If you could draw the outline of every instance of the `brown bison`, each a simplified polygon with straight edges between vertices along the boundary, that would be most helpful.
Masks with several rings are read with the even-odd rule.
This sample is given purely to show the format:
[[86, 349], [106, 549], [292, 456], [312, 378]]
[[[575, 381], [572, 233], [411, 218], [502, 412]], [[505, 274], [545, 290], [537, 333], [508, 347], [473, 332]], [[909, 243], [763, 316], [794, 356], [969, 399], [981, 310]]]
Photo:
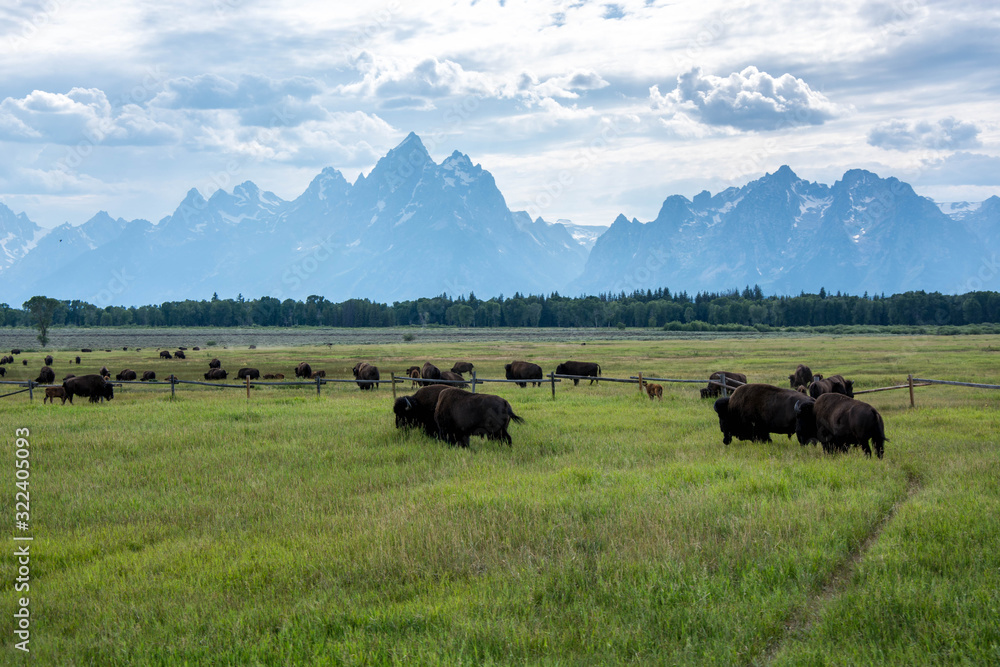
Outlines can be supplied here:
[[63, 381], [64, 381], [70, 378], [76, 377], [76, 375], [71, 373], [72, 374], [66, 374], [68, 375], [64, 376]]
[[325, 378], [326, 376], [325, 370], [313, 370], [312, 374], [310, 376], [311, 379], [320, 378]]
[[38, 378], [36, 378], [35, 382], [41, 384], [49, 384], [55, 381], [55, 375], [53, 369], [46, 365], [41, 368], [39, 374]]
[[274, 379], [281, 380], [283, 380], [285, 377], [283, 373], [275, 373], [274, 375]]
[[310, 366], [307, 362], [300, 362], [295, 369], [295, 377], [309, 378], [312, 374], [312, 370]]
[[210, 369], [217, 368], [221, 368], [221, 361], [217, 358], [213, 358], [209, 363], [209, 367]]
[[221, 380], [226, 379], [228, 374], [226, 370], [219, 368], [213, 368], [204, 374], [204, 378], [207, 380]]
[[114, 399], [113, 385], [100, 375], [93, 374], [70, 378], [62, 383], [66, 397], [72, 405], [74, 395], [89, 397], [89, 402], [96, 403], [104, 399], [109, 400]]
[[397, 428], [416, 427], [422, 427], [428, 436], [437, 437], [438, 433], [437, 423], [434, 418], [434, 413], [438, 398], [442, 391], [449, 389], [448, 385], [437, 384], [420, 388], [414, 394], [397, 398], [393, 407]]
[[380, 375], [377, 367], [365, 362], [359, 362], [353, 369], [353, 374], [357, 381], [358, 387], [363, 390], [370, 390], [374, 387], [377, 388], [379, 384]]
[[102, 367], [99, 372], [100, 375], [107, 380], [110, 380], [110, 372], [107, 368], [106, 366], [102, 366]]
[[451, 369], [451, 372], [460, 374], [472, 372], [474, 368], [474, 364], [470, 362], [456, 362]]
[[116, 380], [121, 381], [135, 381], [137, 376], [136, 372], [130, 369], [125, 369], [117, 374], [116, 375]]
[[171, 359], [172, 357], [171, 353], [167, 350], [163, 350], [159, 352], [159, 357], [165, 359]]
[[826, 378], [817, 380], [809, 386], [809, 396], [816, 398], [827, 393], [835, 393], [851, 397], [854, 395], [853, 388], [853, 380], [847, 380], [841, 375], [837, 374]]
[[76, 356], [75, 358], [75, 362], [78, 366], [81, 362], [81, 358], [78, 356]]
[[425, 362], [421, 369], [421, 377], [424, 379], [441, 379], [441, 371], [434, 365], [429, 362]]
[[440, 380], [450, 381], [448, 386], [457, 387], [468, 387], [468, 384], [463, 376], [458, 373], [450, 371], [442, 371]]
[[54, 398], [61, 398], [63, 405], [66, 400], [66, 394], [64, 388], [60, 386], [61, 387], [47, 387], [45, 390], [45, 397], [43, 400], [43, 404], [47, 402], [54, 402]]
[[178, 359], [186, 359], [186, 355], [185, 354], [182, 350], [179, 350], [174, 353], [174, 357]]
[[[538, 365], [530, 362], [520, 361], [515, 361], [504, 366], [507, 380], [531, 380], [533, 386], [541, 386], [541, 380], [543, 376], [542, 368]], [[524, 388], [527, 386], [527, 382], [515, 382], [519, 387]]]
[[[719, 418], [720, 429], [723, 433], [725, 446], [730, 444], [733, 438], [761, 442], [771, 442], [770, 433], [780, 433], [790, 436], [796, 432], [796, 405], [814, 401], [791, 389], [785, 389], [766, 384], [747, 384], [736, 389], [731, 396], [717, 399], [714, 406]], [[799, 442], [804, 442], [800, 435]]]
[[644, 381], [642, 383], [648, 396], [651, 400], [655, 398], [662, 400], [663, 387], [660, 384], [648, 383]]
[[5, 376], [6, 372], [6, 369], [1, 366], [0, 367], [0, 377], [1, 377]]
[[877, 457], [881, 459], [884, 453], [885, 433], [883, 420], [878, 411], [870, 405], [838, 393], [824, 393], [811, 402], [802, 401], [796, 406], [797, 420], [797, 428], [796, 432], [800, 442], [818, 440], [826, 452], [847, 451], [850, 445], [860, 446], [867, 457], [871, 456], [870, 440], [874, 444]]
[[92, 349], [88, 348], [83, 348], [82, 347], [81, 352], [85, 353], [89, 353], [93, 351]]
[[259, 370], [255, 368], [244, 367], [239, 369], [237, 373], [237, 379], [246, 379], [248, 378], [252, 380], [258, 379], [260, 378], [260, 374]]
[[46, 367], [47, 366], [51, 366], [53, 363], [53, 358], [51, 355], [47, 355], [44, 359]]
[[421, 378], [420, 367], [416, 366], [411, 366], [413, 367], [408, 368], [406, 374], [413, 380], [411, 383], [411, 388], [415, 388], [421, 386], [421, 383], [417, 382], [416, 380]]
[[[601, 375], [601, 368], [599, 364], [590, 362], [568, 361], [558, 365], [555, 372], [556, 374], [567, 375], [591, 377], [590, 384], [593, 385], [595, 379]], [[579, 384], [579, 378], [574, 378], [573, 382], [575, 386]]]
[[141, 378], [141, 381], [147, 381], [156, 380], [156, 376], [155, 371], [144, 371]]
[[788, 376], [790, 388], [794, 389], [800, 385], [809, 386], [813, 381], [814, 376], [809, 367], [799, 363], [794, 373]]
[[514, 413], [510, 404], [502, 397], [486, 394], [475, 394], [456, 388], [446, 388], [439, 394], [434, 414], [439, 436], [444, 441], [468, 448], [470, 435], [484, 436], [490, 440], [499, 440], [512, 446], [512, 439], [506, 429], [511, 420], [523, 424], [523, 419]]
[[701, 398], [714, 397], [718, 397], [722, 392], [724, 384], [728, 393], [736, 388], [747, 383], [747, 379], [746, 375], [742, 373], [723, 371], [718, 371], [711, 374], [707, 386], [701, 390]]

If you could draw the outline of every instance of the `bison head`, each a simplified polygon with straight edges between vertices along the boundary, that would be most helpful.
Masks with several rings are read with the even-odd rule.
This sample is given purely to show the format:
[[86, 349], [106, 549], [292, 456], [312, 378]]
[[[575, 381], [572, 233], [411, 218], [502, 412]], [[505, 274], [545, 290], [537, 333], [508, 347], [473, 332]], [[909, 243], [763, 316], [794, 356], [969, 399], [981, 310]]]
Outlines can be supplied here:
[[796, 401], [794, 408], [796, 419], [795, 432], [800, 445], [808, 444], [809, 442], [817, 440], [817, 430], [814, 409], [814, 400], [804, 400]]
[[719, 418], [720, 428], [724, 436], [724, 444], [727, 445], [731, 443], [732, 439], [731, 430], [729, 422], [729, 397], [722, 397], [717, 399], [714, 404], [714, 408], [717, 413]]
[[396, 428], [402, 428], [412, 423], [412, 413], [416, 406], [411, 397], [405, 396], [397, 399], [394, 404], [393, 409], [395, 417]]

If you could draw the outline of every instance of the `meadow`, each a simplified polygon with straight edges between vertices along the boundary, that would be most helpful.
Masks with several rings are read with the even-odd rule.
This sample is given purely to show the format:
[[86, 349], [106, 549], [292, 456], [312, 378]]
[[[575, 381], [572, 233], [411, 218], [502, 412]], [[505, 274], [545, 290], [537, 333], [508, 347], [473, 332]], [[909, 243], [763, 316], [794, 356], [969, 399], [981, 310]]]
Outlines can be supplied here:
[[[30, 429], [30, 594], [14, 591], [18, 565], [11, 540], [0, 559], [4, 663], [21, 663], [12, 621], [22, 595], [30, 596], [31, 657], [39, 664], [411, 664], [980, 665], [1000, 663], [1000, 417], [1000, 391], [941, 386], [917, 388], [914, 409], [905, 390], [858, 396], [882, 412], [888, 439], [884, 460], [866, 458], [858, 449], [836, 457], [777, 435], [773, 443], [723, 443], [711, 400], [701, 400], [696, 384], [665, 384], [663, 401], [651, 401], [632, 384], [563, 382], [555, 390], [498, 384], [476, 389], [505, 396], [526, 423], [511, 426], [512, 447], [474, 437], [470, 449], [458, 449], [394, 426], [390, 386], [364, 393], [351, 384], [253, 389], [180, 388], [125, 386], [105, 404], [46, 405], [21, 395], [0, 399], [0, 419], [8, 445], [0, 462], [0, 514], [13, 525], [15, 513], [15, 429]], [[607, 377], [707, 378], [715, 370], [745, 371], [751, 381], [783, 385], [798, 363], [853, 379], [857, 390], [899, 384], [907, 376], [989, 383], [1000, 382], [1000, 337], [758, 336], [639, 339], [566, 336], [563, 340], [431, 337], [267, 346], [196, 331], [179, 344], [203, 346], [184, 360], [159, 360], [154, 343], [123, 338], [71, 365], [76, 349], [53, 349], [56, 377], [107, 366], [200, 380], [215, 355], [232, 374], [243, 364], [291, 378], [299, 360], [344, 379], [358, 360], [374, 363], [387, 375], [429, 360], [446, 369], [456, 360], [473, 361], [479, 377], [503, 378], [503, 364], [523, 358], [550, 370], [567, 358], [600, 362]], [[36, 377], [44, 351], [20, 354], [5, 379]]]

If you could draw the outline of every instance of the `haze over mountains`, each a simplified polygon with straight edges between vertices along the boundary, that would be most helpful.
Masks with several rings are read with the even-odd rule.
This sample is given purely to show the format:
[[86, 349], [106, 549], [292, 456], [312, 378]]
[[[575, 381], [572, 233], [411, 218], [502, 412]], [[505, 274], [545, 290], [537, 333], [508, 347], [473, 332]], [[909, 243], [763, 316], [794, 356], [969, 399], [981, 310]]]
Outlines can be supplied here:
[[1000, 197], [978, 203], [938, 204], [916, 194], [908, 184], [861, 170], [851, 170], [832, 186], [804, 181], [786, 166], [742, 187], [686, 198], [675, 194], [665, 200], [657, 218], [644, 224], [621, 215], [606, 229], [532, 220], [527, 213], [510, 211], [491, 174], [458, 151], [436, 164], [413, 133], [352, 184], [337, 169], [325, 168], [296, 200], [286, 201], [248, 181], [227, 192], [220, 189], [207, 199], [192, 188], [174, 212], [158, 222], [116, 219], [102, 211], [80, 226], [65, 224], [48, 231], [0, 203], [0, 299], [15, 307], [36, 294], [106, 305], [132, 305], [208, 297], [265, 296], [300, 299], [316, 294], [335, 302], [355, 297], [390, 302], [448, 293], [453, 296], [474, 292], [481, 298], [515, 293], [579, 295], [667, 287], [674, 291], [721, 291], [757, 284], [767, 293], [788, 294], [825, 290], [872, 294], [922, 290], [951, 293], [996, 288], [1000, 282]]

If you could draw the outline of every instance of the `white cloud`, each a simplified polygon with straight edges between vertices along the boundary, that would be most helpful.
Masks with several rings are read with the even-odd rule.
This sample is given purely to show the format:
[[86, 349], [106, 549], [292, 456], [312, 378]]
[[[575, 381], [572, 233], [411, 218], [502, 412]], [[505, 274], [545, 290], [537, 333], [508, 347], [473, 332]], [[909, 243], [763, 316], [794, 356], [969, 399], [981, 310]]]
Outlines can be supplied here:
[[655, 84], [650, 89], [650, 99], [654, 108], [665, 113], [668, 118], [678, 113], [683, 113], [708, 125], [733, 127], [742, 130], [769, 131], [804, 125], [818, 125], [842, 115], [845, 110], [830, 101], [822, 94], [813, 90], [802, 80], [787, 73], [777, 78], [750, 66], [725, 78], [705, 74], [697, 67], [679, 76], [675, 89], [664, 95]]
[[975, 123], [957, 120], [953, 117], [947, 117], [934, 122], [924, 120], [910, 121], [895, 119], [880, 123], [868, 133], [868, 144], [882, 148], [903, 151], [922, 149], [941, 150], [950, 150], [980, 147], [979, 137], [980, 129]]

